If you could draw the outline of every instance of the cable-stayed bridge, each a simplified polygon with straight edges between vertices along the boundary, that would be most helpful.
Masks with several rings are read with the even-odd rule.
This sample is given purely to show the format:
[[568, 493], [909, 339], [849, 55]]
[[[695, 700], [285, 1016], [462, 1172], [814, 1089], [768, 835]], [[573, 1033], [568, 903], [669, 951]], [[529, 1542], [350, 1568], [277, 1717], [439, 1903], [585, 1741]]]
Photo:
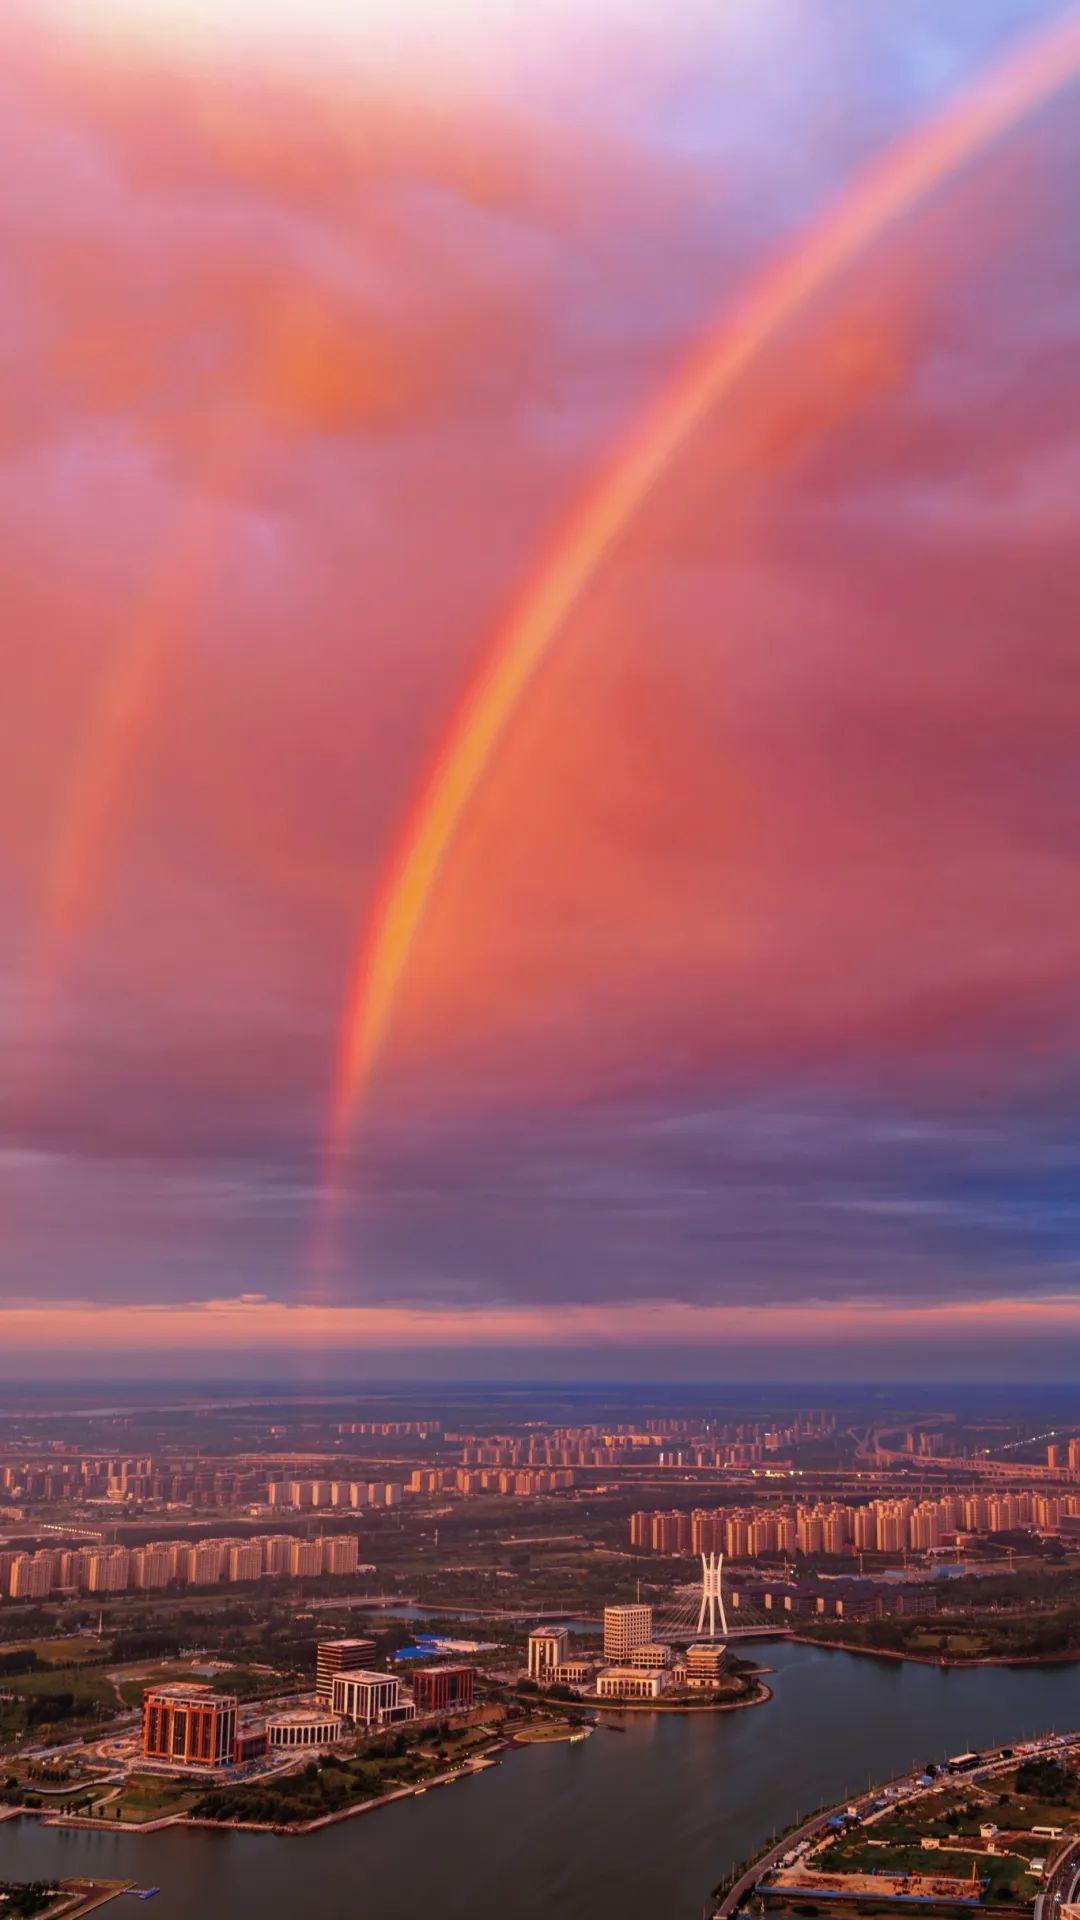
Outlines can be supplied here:
[[780, 1637], [790, 1635], [791, 1627], [785, 1616], [742, 1604], [730, 1606], [723, 1585], [723, 1554], [701, 1554], [702, 1576], [693, 1582], [676, 1587], [668, 1604], [654, 1608], [653, 1638], [676, 1646], [715, 1639], [731, 1642], [766, 1637]]

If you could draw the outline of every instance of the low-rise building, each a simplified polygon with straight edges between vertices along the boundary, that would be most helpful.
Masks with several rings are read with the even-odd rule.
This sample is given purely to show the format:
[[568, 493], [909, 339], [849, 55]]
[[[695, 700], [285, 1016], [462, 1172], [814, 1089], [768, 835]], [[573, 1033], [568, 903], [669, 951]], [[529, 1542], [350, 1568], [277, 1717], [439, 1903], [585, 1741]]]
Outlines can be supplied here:
[[413, 1669], [410, 1675], [413, 1698], [418, 1713], [461, 1710], [471, 1706], [475, 1696], [475, 1670], [469, 1665], [446, 1664]]
[[602, 1699], [656, 1699], [665, 1691], [669, 1683], [669, 1676], [666, 1670], [656, 1669], [645, 1669], [628, 1666], [616, 1666], [602, 1670], [598, 1676], [596, 1688], [597, 1696]]
[[549, 1676], [550, 1680], [556, 1684], [577, 1689], [584, 1689], [590, 1684], [595, 1668], [595, 1662], [579, 1659], [565, 1662], [553, 1670]]
[[346, 1730], [346, 1722], [342, 1716], [321, 1707], [313, 1710], [303, 1709], [288, 1710], [269, 1716], [266, 1725], [266, 1739], [270, 1749], [316, 1749], [330, 1747], [342, 1738]]
[[727, 1666], [728, 1652], [726, 1645], [718, 1641], [695, 1643], [688, 1648], [685, 1656], [686, 1684], [689, 1688], [710, 1689], [719, 1684]]
[[657, 1670], [669, 1667], [673, 1662], [673, 1653], [671, 1648], [662, 1643], [648, 1641], [632, 1648], [626, 1663], [636, 1668]]
[[414, 1700], [403, 1691], [398, 1676], [372, 1671], [345, 1671], [337, 1674], [333, 1682], [332, 1705], [334, 1713], [365, 1727], [386, 1725], [413, 1718], [416, 1711]]

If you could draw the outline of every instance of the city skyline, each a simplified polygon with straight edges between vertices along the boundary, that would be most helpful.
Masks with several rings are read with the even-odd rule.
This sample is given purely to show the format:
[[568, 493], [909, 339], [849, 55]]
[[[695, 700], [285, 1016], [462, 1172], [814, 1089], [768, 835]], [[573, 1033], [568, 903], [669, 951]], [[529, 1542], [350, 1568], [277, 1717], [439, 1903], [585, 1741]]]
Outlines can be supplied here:
[[482, 26], [458, 0], [263, 9], [17, 0], [0, 25], [0, 87], [14, 155], [0, 222], [6, 264], [0, 968], [0, 1379], [693, 1379], [1068, 1380], [1080, 1355], [1080, 1018], [1077, 233], [1069, 202], [1079, 146], [1080, 13], [1055, 1], [829, 11], [786, 0], [659, 11], [648, 0], [494, 1]]

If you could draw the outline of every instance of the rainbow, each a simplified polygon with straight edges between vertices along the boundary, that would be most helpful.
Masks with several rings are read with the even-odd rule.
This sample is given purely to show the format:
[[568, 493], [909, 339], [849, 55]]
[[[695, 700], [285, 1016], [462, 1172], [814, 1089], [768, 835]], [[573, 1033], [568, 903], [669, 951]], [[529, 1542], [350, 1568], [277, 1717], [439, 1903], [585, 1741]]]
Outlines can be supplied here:
[[210, 514], [205, 500], [191, 504], [144, 590], [130, 624], [118, 640], [97, 685], [65, 801], [46, 879], [41, 948], [35, 976], [46, 999], [55, 987], [63, 957], [99, 889], [111, 828], [126, 786], [134, 776], [141, 745], [159, 695], [169, 647], [197, 595], [211, 552]]
[[578, 504], [490, 644], [455, 710], [394, 846], [357, 941], [341, 1025], [327, 1142], [328, 1177], [341, 1160], [359, 1103], [390, 1028], [401, 984], [428, 906], [467, 809], [520, 703], [565, 623], [610, 553], [692, 435], [735, 388], [792, 319], [889, 228], [918, 206], [933, 190], [1080, 74], [1080, 13], [1072, 10], [1052, 28], [1024, 44], [928, 123], [886, 151], [815, 226], [758, 280], [702, 344]]
[[[210, 425], [197, 478], [151, 565], [130, 618], [114, 640], [96, 682], [62, 804], [45, 877], [40, 931], [29, 975], [29, 1027], [36, 1034], [47, 1028], [74, 941], [98, 899], [126, 798], [135, 781], [145, 740], [159, 705], [170, 655], [181, 641], [226, 550], [228, 501], [241, 497], [257, 463], [258, 443], [251, 433], [240, 434], [229, 419]], [[277, 354], [287, 342], [295, 303], [280, 300], [264, 321], [250, 379], [241, 385], [240, 400], [256, 406]]]

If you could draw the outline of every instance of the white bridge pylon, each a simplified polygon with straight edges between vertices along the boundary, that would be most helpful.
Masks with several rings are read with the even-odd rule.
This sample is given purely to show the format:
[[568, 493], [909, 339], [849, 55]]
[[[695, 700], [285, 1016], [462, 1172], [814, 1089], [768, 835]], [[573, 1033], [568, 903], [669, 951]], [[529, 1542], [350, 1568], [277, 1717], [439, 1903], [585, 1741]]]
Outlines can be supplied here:
[[701, 1554], [702, 1570], [701, 1599], [697, 1627], [697, 1633], [711, 1639], [717, 1638], [717, 1616], [719, 1615], [720, 1633], [726, 1638], [729, 1633], [722, 1588], [723, 1553]]

